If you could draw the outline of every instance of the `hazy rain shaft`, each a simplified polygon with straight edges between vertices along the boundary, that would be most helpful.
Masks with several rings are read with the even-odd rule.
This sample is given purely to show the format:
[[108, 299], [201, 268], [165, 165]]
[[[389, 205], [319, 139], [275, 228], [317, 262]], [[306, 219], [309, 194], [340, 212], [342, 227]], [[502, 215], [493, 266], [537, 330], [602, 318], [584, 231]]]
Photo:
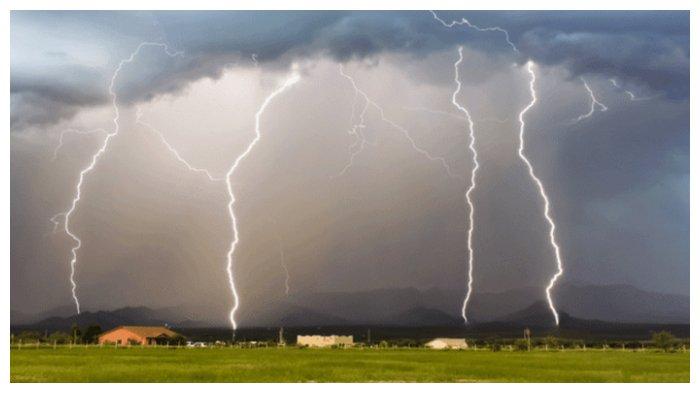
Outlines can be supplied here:
[[[83, 181], [80, 200], [70, 217], [70, 231], [80, 238], [75, 278], [82, 311], [134, 306], [186, 309], [191, 318], [227, 327], [233, 301], [227, 277], [227, 255], [233, 237], [226, 178], [234, 191], [238, 241], [232, 270], [240, 303], [235, 315], [240, 326], [263, 324], [279, 315], [285, 304], [314, 308], [314, 294], [412, 288], [435, 295], [430, 304], [459, 319], [466, 290], [468, 207], [464, 200], [474, 166], [467, 121], [453, 101], [458, 47], [460, 88], [454, 99], [470, 113], [478, 159], [477, 185], [469, 194], [474, 207], [472, 302], [484, 301], [484, 294], [533, 287], [541, 289], [527, 303], [541, 300], [557, 268], [539, 193], [519, 155], [519, 115], [531, 100], [527, 62], [532, 60], [537, 74], [537, 103], [526, 112], [525, 151], [547, 193], [566, 274], [556, 284], [629, 284], [644, 290], [687, 295], [689, 291], [689, 136], [687, 12], [665, 13], [652, 26], [645, 11], [618, 18], [629, 29], [617, 31], [609, 14], [530, 12], [437, 12], [444, 22], [465, 18], [476, 27], [498, 26], [508, 31], [480, 31], [464, 26], [446, 27], [427, 12], [386, 12], [238, 12], [92, 13], [12, 12], [11, 23], [11, 308], [29, 314], [72, 305], [70, 276], [72, 240], [54, 216], [70, 208], [79, 178], [105, 139], [115, 128], [109, 81], [115, 70], [143, 42], [160, 42], [181, 55], [171, 56], [160, 47], [143, 48], [121, 71], [114, 83], [120, 130]], [[229, 170], [256, 136], [256, 112], [294, 73], [299, 79], [267, 103], [259, 119], [260, 138], [234, 171]], [[384, 112], [367, 103], [344, 74]], [[243, 33], [263, 20], [269, 30]], [[53, 34], [46, 22], [72, 27]], [[580, 61], [597, 49], [595, 65]], [[73, 45], [78, 30], [84, 33], [82, 45]], [[115, 29], [97, 29], [96, 20]], [[351, 320], [338, 309], [334, 316]], [[273, 32], [287, 28], [285, 38]], [[603, 38], [610, 46], [595, 46]]]

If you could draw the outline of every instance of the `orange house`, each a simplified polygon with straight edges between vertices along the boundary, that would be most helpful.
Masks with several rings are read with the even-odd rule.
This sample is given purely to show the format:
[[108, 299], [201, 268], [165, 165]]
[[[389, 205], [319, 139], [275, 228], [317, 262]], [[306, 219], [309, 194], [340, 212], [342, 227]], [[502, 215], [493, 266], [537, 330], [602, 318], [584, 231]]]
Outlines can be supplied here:
[[113, 344], [125, 346], [130, 343], [138, 343], [145, 346], [149, 345], [153, 345], [166, 340], [172, 337], [178, 336], [178, 333], [164, 327], [156, 326], [120, 326], [107, 331], [99, 336], [98, 341], [101, 344]]

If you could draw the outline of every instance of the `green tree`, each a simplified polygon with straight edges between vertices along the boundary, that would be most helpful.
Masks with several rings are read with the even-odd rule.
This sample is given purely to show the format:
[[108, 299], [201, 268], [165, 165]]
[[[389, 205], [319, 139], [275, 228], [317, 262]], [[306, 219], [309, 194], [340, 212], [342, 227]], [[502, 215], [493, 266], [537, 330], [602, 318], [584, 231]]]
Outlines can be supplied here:
[[36, 331], [21, 331], [16, 337], [17, 341], [21, 340], [22, 343], [32, 342], [36, 342], [41, 341], [42, 335], [40, 332]]
[[517, 351], [528, 351], [529, 349], [528, 339], [519, 339], [514, 342], [514, 345]]
[[48, 340], [50, 343], [65, 344], [69, 342], [70, 342], [71, 338], [72, 338], [68, 333], [60, 331], [56, 331], [49, 335]]
[[76, 343], [80, 342], [82, 334], [80, 329], [76, 323], [73, 323], [71, 329], [71, 336], [74, 343]]
[[82, 337], [83, 342], [88, 343], [97, 343], [98, 338], [102, 331], [101, 327], [98, 325], [90, 325], [85, 331]]
[[178, 335], [171, 337], [170, 336], [167, 340], [167, 344], [176, 346], [179, 345], [185, 345], [187, 341], [185, 337], [181, 335], [178, 334]]
[[661, 349], [665, 352], [672, 350], [675, 346], [677, 342], [677, 338], [668, 331], [662, 331], [660, 332], [654, 332], [652, 335], [652, 340], [654, 344], [657, 348]]
[[545, 337], [544, 342], [545, 346], [549, 349], [557, 349], [559, 342], [559, 340], [555, 337], [550, 335], [550, 336]]

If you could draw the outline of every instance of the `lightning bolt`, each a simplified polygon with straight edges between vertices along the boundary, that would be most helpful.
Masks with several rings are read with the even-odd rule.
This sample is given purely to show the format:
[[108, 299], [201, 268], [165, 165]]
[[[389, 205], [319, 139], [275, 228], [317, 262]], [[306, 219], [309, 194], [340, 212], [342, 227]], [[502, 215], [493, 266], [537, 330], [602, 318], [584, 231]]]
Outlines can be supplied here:
[[491, 27], [480, 27], [471, 23], [467, 18], [463, 18], [459, 21], [454, 20], [448, 23], [439, 17], [435, 12], [431, 10], [430, 12], [435, 20], [439, 22], [444, 26], [448, 28], [465, 25], [468, 27], [481, 32], [491, 32], [496, 31], [504, 34], [505, 40], [515, 53], [519, 52], [514, 43], [511, 41], [510, 36], [508, 31], [502, 28], [497, 26]]
[[522, 110], [519, 115], [520, 128], [519, 133], [519, 143], [518, 154], [527, 167], [531, 178], [538, 188], [544, 204], [544, 216], [550, 227], [549, 238], [552, 247], [555, 253], [557, 268], [557, 272], [552, 276], [546, 289], [546, 295], [549, 307], [554, 317], [556, 325], [559, 326], [559, 316], [552, 299], [551, 292], [557, 280], [563, 273], [563, 265], [560, 253], [560, 249], [555, 236], [556, 228], [555, 224], [550, 214], [550, 207], [548, 198], [544, 187], [540, 179], [536, 176], [532, 165], [524, 153], [524, 132], [526, 125], [524, 118], [526, 113], [537, 103], [537, 96], [535, 88], [536, 79], [536, 75], [533, 69], [534, 65], [532, 61], [528, 61], [527, 66], [527, 70], [530, 76], [529, 88], [530, 92], [531, 100]]
[[147, 128], [157, 135], [161, 141], [165, 146], [173, 155], [176, 159], [180, 162], [189, 170], [193, 172], [200, 173], [204, 174], [209, 180], [213, 182], [221, 181], [224, 179], [221, 177], [216, 177], [211, 174], [208, 170], [196, 167], [192, 165], [180, 155], [178, 151], [168, 142], [163, 133], [150, 124], [142, 120], [143, 113], [139, 107], [137, 113], [136, 123], [141, 125]]
[[75, 280], [75, 269], [77, 262], [77, 252], [81, 247], [82, 243], [80, 238], [70, 230], [70, 220], [82, 195], [82, 186], [86, 177], [95, 167], [109, 146], [110, 141], [119, 134], [120, 129], [119, 124], [120, 114], [117, 102], [117, 95], [114, 89], [116, 80], [122, 69], [125, 65], [131, 63], [144, 47], [151, 46], [162, 47], [166, 54], [172, 57], [182, 54], [179, 52], [170, 52], [169, 48], [166, 44], [153, 42], [142, 42], [137, 47], [127, 58], [121, 60], [112, 75], [109, 86], [109, 94], [112, 98], [112, 104], [114, 111], [114, 116], [112, 120], [114, 125], [113, 131], [108, 133], [98, 150], [94, 153], [88, 166], [81, 170], [78, 181], [75, 188], [75, 193], [69, 208], [67, 211], [55, 215], [51, 220], [56, 225], [58, 217], [64, 217], [63, 222], [63, 228], [66, 234], [72, 239], [75, 244], [71, 249], [70, 274], [71, 293], [76, 307], [77, 313], [80, 314], [80, 305], [77, 293], [77, 284]]
[[430, 161], [435, 161], [440, 162], [447, 175], [453, 178], [461, 178], [454, 174], [444, 158], [434, 156], [424, 149], [418, 146], [415, 141], [410, 135], [408, 130], [386, 117], [383, 108], [369, 97], [365, 92], [358, 87], [355, 80], [345, 72], [342, 64], [339, 64], [339, 71], [342, 76], [349, 80], [354, 90], [356, 95], [360, 95], [364, 99], [365, 105], [360, 115], [360, 123], [353, 126], [351, 133], [357, 136], [360, 141], [360, 149], [356, 150], [350, 157], [349, 162], [335, 178], [345, 173], [353, 164], [355, 156], [361, 152], [368, 143], [362, 132], [356, 132], [365, 128], [364, 116], [369, 105], [374, 107], [378, 112], [382, 121], [388, 124], [399, 131], [410, 144], [413, 149]]
[[[278, 244], [279, 250], [280, 264], [285, 274], [285, 283], [284, 281], [285, 289], [285, 295], [289, 296], [290, 288], [290, 273], [287, 265], [285, 259], [285, 255], [283, 243], [282, 238], [279, 233], [276, 229], [274, 232], [276, 240]], [[274, 228], [278, 228], [277, 222], [274, 218], [269, 218], [270, 223], [272, 224]]]
[[91, 130], [84, 130], [70, 129], [62, 131], [59, 136], [57, 145], [54, 150], [53, 153], [52, 161], [55, 161], [57, 159], [59, 150], [63, 147], [64, 141], [64, 135], [68, 134], [89, 135], [98, 133], [102, 133], [106, 134], [108, 132], [101, 128]]
[[[362, 109], [359, 114], [358, 123], [354, 123], [348, 133], [353, 136], [354, 136], [355, 140], [348, 148], [349, 158], [348, 162], [335, 177], [339, 177], [343, 175], [353, 166], [356, 156], [369, 144], [371, 144], [364, 135], [364, 129], [366, 128], [365, 119], [365, 115], [369, 107], [369, 100], [365, 99]], [[355, 94], [352, 107], [351, 120], [352, 122], [355, 118], [357, 101], [360, 94], [360, 92], [351, 77], [350, 80], [354, 88]], [[343, 69], [341, 64], [340, 68], [340, 72], [344, 75]]]
[[231, 222], [231, 229], [233, 234], [233, 238], [228, 251], [226, 269], [229, 285], [233, 299], [233, 306], [229, 314], [229, 318], [234, 334], [237, 328], [237, 324], [235, 318], [235, 314], [239, 306], [239, 296], [236, 289], [233, 271], [234, 261], [234, 255], [239, 239], [237, 221], [234, 208], [236, 200], [231, 179], [239, 165], [250, 153], [261, 138], [260, 123], [261, 118], [270, 103], [278, 96], [300, 80], [300, 76], [294, 72], [287, 80], [269, 95], [266, 98], [255, 114], [255, 137], [251, 141], [243, 152], [237, 157], [225, 176], [226, 183], [229, 196], [228, 211]]
[[641, 101], [650, 100], [658, 96], [658, 95], [646, 97], [638, 97], [632, 92], [621, 87], [618, 83], [616, 79], [612, 78], [608, 80], [610, 81], [610, 83], [617, 89], [621, 90], [629, 97], [630, 101]]
[[576, 123], [584, 119], [591, 117], [595, 111], [596, 107], [600, 108], [601, 112], [605, 112], [609, 108], [597, 100], [593, 91], [585, 80], [582, 77], [581, 80], [590, 97], [591, 101], [590, 110], [586, 113], [577, 117], [577, 118], [573, 120], [573, 123]]
[[471, 150], [473, 163], [470, 180], [470, 184], [465, 194], [465, 198], [469, 208], [469, 213], [468, 215], [469, 223], [467, 235], [468, 259], [467, 292], [463, 301], [461, 313], [465, 323], [468, 323], [467, 312], [467, 307], [472, 293], [473, 275], [473, 256], [474, 252], [472, 243], [473, 241], [474, 219], [474, 207], [471, 196], [476, 187], [476, 175], [479, 168], [478, 157], [477, 151], [475, 146], [476, 138], [475, 139], [474, 124], [470, 112], [464, 107], [457, 102], [457, 97], [461, 90], [462, 86], [459, 73], [459, 67], [463, 60], [463, 46], [458, 48], [459, 59], [454, 63], [454, 69], [455, 73], [454, 80], [456, 87], [452, 95], [452, 103], [459, 111], [463, 113], [468, 125], [470, 142], [469, 143], [469, 149]]
[[636, 99], [636, 95], [630, 91], [622, 88], [617, 82], [614, 78], [609, 79], [609, 80], [614, 87], [621, 90], [629, 97], [631, 101], [635, 101]]

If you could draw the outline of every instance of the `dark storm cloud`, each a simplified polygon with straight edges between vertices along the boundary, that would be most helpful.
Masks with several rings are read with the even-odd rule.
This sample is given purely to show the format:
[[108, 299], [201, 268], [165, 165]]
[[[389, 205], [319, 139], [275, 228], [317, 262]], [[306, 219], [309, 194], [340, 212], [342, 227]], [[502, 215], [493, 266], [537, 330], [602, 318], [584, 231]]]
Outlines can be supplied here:
[[[295, 59], [318, 55], [329, 56], [341, 61], [362, 58], [388, 51], [422, 56], [460, 44], [491, 53], [510, 54], [510, 49], [499, 32], [477, 32], [465, 27], [446, 29], [427, 12], [298, 12], [13, 12], [12, 17], [12, 41], [22, 39], [25, 32], [33, 29], [45, 35], [82, 34], [84, 39], [109, 50], [109, 60], [99, 71], [99, 76], [74, 78], [65, 66], [54, 66], [57, 53], [65, 53], [58, 58], [70, 58], [70, 49], [41, 48], [46, 62], [43, 68], [24, 73], [22, 59], [33, 50], [13, 45], [12, 83], [13, 107], [13, 129], [18, 130], [30, 124], [40, 124], [68, 117], [84, 106], [98, 105], [107, 101], [106, 85], [118, 60], [125, 57], [142, 41], [160, 41], [184, 52], [185, 57], [174, 62], [170, 57], [154, 55], [122, 81], [127, 100], [141, 101], [163, 93], [176, 93], [192, 81], [204, 77], [218, 77], [223, 68], [234, 62], [246, 65], [253, 53], [259, 61], [271, 67], [283, 67]], [[564, 64], [574, 76], [592, 73], [636, 82], [678, 98], [686, 98], [688, 94], [689, 41], [687, 12], [461, 12], [438, 12], [447, 21], [463, 17], [480, 26], [500, 26], [510, 31], [511, 37], [522, 53], [513, 59], [522, 62], [528, 57], [545, 64]], [[39, 98], [46, 104], [40, 116], [30, 114], [27, 103], [38, 102], [37, 91], [62, 92]]]
[[[11, 128], [22, 128], [30, 124], [47, 124], [73, 116], [79, 109], [103, 104], [107, 102], [107, 98], [101, 75], [96, 69], [75, 65], [71, 65], [58, 68], [53, 75], [39, 75], [17, 71], [12, 74], [10, 87], [11, 99]], [[62, 78], [56, 78], [55, 74], [60, 74]]]

